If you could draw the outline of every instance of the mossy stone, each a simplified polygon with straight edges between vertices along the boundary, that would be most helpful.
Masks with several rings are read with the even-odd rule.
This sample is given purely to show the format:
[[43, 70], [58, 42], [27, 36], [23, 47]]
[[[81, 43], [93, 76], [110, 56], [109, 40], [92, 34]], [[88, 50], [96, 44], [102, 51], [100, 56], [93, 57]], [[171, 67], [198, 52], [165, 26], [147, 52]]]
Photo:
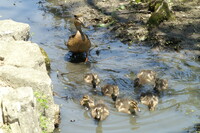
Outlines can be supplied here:
[[170, 10], [167, 2], [163, 0], [159, 0], [157, 1], [151, 2], [149, 6], [149, 10], [153, 11], [153, 12], [147, 23], [150, 28], [153, 27], [157, 26], [162, 22], [165, 20], [169, 20], [172, 16], [172, 11]]
[[40, 50], [42, 54], [44, 57], [47, 71], [50, 71], [50, 60], [46, 52], [43, 48], [40, 47]]

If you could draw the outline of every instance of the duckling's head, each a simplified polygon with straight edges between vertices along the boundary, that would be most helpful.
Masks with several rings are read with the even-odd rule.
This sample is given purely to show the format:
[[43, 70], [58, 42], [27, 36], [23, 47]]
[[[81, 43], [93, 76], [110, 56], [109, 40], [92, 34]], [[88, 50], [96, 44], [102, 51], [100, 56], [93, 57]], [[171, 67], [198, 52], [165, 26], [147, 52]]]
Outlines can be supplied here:
[[96, 121], [97, 120], [101, 120], [102, 108], [100, 107], [96, 107], [95, 110], [96, 115], [95, 116]]
[[113, 100], [113, 101], [117, 101], [116, 100], [119, 94], [119, 87], [116, 85], [114, 85], [113, 88], [113, 94], [112, 92], [111, 96]]
[[168, 87], [168, 80], [164, 79], [161, 79], [157, 78], [155, 82], [155, 87], [153, 88], [157, 91], [159, 91], [166, 90]]
[[137, 113], [135, 112], [140, 112], [140, 108], [138, 107], [138, 103], [134, 100], [130, 100], [129, 102], [130, 108], [129, 106], [129, 111], [133, 114]]
[[141, 80], [138, 78], [137, 77], [134, 81], [134, 87], [140, 87], [141, 85], [139, 81]]
[[88, 95], [84, 95], [81, 101], [80, 100], [80, 104], [86, 108], [86, 110], [88, 110], [93, 107], [94, 107], [94, 100], [91, 99]]
[[113, 94], [111, 96], [113, 101], [116, 101], [117, 99], [117, 95]]
[[149, 102], [148, 107], [150, 111], [154, 111], [155, 109], [155, 105], [154, 101], [150, 101], [150, 104]]

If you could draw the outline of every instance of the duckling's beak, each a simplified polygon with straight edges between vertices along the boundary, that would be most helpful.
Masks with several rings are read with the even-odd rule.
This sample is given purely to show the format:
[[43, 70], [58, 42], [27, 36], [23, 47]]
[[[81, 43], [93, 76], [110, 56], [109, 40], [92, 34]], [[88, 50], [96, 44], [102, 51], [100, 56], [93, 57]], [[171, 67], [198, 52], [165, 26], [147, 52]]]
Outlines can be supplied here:
[[93, 78], [92, 82], [93, 88], [96, 88], [96, 83]]
[[139, 111], [137, 112], [141, 112], [140, 108], [136, 109]]
[[154, 111], [155, 110], [154, 107], [149, 107], [150, 112], [151, 111]]
[[114, 101], [116, 101], [117, 97], [118, 96], [112, 95], [113, 102]]
[[95, 118], [96, 120], [100, 121], [101, 117], [100, 113], [98, 112]]

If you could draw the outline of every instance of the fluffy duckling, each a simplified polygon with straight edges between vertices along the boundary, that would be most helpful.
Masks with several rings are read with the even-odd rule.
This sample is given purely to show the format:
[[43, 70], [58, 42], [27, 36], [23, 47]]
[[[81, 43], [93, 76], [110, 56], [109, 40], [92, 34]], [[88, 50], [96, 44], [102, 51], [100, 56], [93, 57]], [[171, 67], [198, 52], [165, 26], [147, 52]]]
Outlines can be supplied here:
[[80, 101], [80, 105], [84, 106], [86, 110], [88, 110], [95, 106], [94, 102], [94, 98], [93, 100], [90, 96], [87, 95], [84, 95], [82, 99]]
[[129, 114], [134, 114], [138, 111], [140, 111], [139, 106], [138, 108], [138, 104], [135, 100], [123, 99], [117, 99], [115, 103], [115, 106], [119, 112], [121, 112]]
[[157, 74], [155, 74], [157, 73], [151, 70], [141, 70], [137, 75], [137, 77], [134, 81], [134, 87], [139, 87], [143, 85], [144, 84], [154, 84], [156, 79]]
[[155, 85], [154, 90], [157, 92], [161, 92], [159, 91], [166, 90], [168, 87], [168, 80], [164, 79], [157, 78], [155, 82]]
[[88, 61], [88, 53], [91, 46], [91, 43], [87, 35], [83, 33], [82, 29], [81, 28], [82, 25], [84, 28], [84, 24], [79, 20], [80, 16], [76, 15], [74, 15], [74, 24], [76, 28], [76, 30], [77, 30], [75, 35], [70, 36], [68, 42], [67, 41], [66, 45], [71, 52], [76, 53], [81, 53], [86, 52], [86, 60], [84, 61]]
[[89, 73], [84, 76], [84, 81], [87, 83], [92, 84], [93, 88], [97, 88], [96, 87], [100, 82], [100, 80], [97, 74]]
[[147, 93], [142, 93], [140, 97], [140, 100], [142, 104], [147, 105], [150, 111], [154, 111], [156, 106], [157, 106], [158, 102], [158, 96], [150, 92], [145, 92]]
[[116, 101], [117, 97], [119, 94], [119, 89], [117, 85], [112, 85], [108, 84], [106, 85], [102, 87], [101, 86], [101, 91], [103, 95], [111, 97], [113, 100], [114, 101]]
[[95, 105], [95, 106], [91, 108], [91, 112], [90, 112], [92, 117], [97, 120], [100, 121], [105, 120], [109, 115], [109, 110], [107, 106], [102, 102], [99, 102], [99, 103]]

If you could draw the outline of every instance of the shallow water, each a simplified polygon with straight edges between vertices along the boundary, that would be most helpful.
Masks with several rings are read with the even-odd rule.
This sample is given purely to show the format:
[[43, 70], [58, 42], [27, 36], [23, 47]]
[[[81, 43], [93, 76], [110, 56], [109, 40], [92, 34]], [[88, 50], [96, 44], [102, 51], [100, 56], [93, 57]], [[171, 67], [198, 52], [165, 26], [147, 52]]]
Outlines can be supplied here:
[[[37, 3], [40, 1], [32, 0], [27, 1], [19, 0], [4, 0], [0, 2], [0, 19], [12, 19], [16, 21], [28, 23], [31, 27], [31, 36], [30, 40], [38, 44], [46, 50], [51, 60], [51, 73], [50, 75], [53, 81], [54, 89], [59, 95], [68, 97], [68, 100], [55, 96], [55, 102], [61, 105], [61, 116], [60, 133], [91, 133], [95, 132], [100, 133], [110, 133], [133, 132], [142, 133], [146, 132], [151, 133], [159, 132], [166, 133], [179, 133], [186, 132], [188, 127], [192, 126], [200, 120], [200, 103], [200, 63], [194, 60], [194, 55], [187, 51], [181, 51], [180, 53], [168, 52], [162, 52], [152, 51], [150, 48], [139, 45], [128, 46], [123, 44], [117, 40], [112, 40], [106, 29], [89, 27], [89, 29], [84, 29], [84, 31], [90, 38], [93, 44], [93, 48], [90, 53], [90, 63], [71, 63], [66, 61], [68, 51], [64, 43], [73, 32], [74, 34], [74, 27], [71, 22], [72, 14], [69, 10], [57, 6], [56, 0], [52, 0], [47, 3]], [[121, 95], [125, 97], [137, 97], [134, 91], [133, 82], [136, 73], [143, 69], [150, 69], [158, 72], [159, 77], [168, 79], [169, 83], [169, 89], [160, 100], [156, 110], [152, 112], [148, 111], [147, 107], [140, 104], [141, 112], [134, 117], [133, 116], [117, 112], [109, 98], [96, 95], [94, 97], [97, 99], [103, 99], [110, 109], [110, 116], [104, 121], [97, 124], [91, 117], [89, 113], [82, 108], [79, 104], [79, 100], [85, 92], [94, 95], [91, 91], [91, 87], [83, 82], [83, 74], [92, 72], [97, 73], [102, 80], [101, 85], [107, 83], [116, 84], [119, 86]], [[99, 55], [95, 54], [97, 50], [101, 51]]]

